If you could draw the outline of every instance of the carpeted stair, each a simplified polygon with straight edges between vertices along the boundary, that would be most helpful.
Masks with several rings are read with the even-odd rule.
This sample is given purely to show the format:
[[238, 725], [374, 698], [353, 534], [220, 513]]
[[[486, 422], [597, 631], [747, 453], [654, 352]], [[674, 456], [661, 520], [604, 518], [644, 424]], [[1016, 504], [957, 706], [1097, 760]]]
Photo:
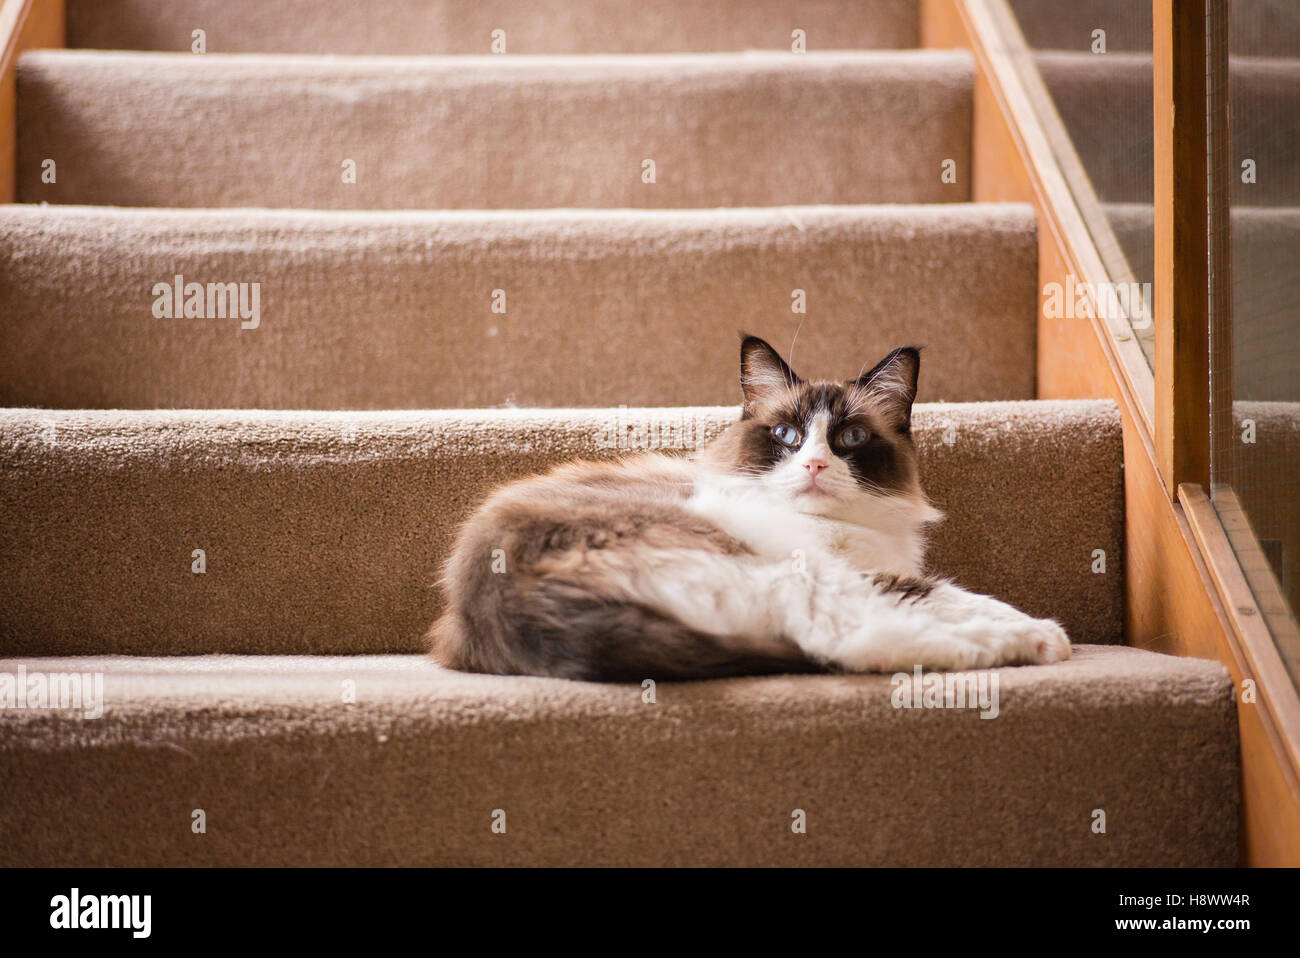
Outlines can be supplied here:
[[[39, 541], [42, 548], [0, 551], [0, 627], [8, 649], [31, 654], [294, 653], [419, 652], [421, 633], [440, 609], [434, 582], [456, 527], [495, 484], [575, 457], [620, 455], [641, 448], [684, 451], [712, 439], [738, 408], [457, 410], [368, 413], [7, 410], [0, 426], [0, 510], [15, 541]], [[922, 452], [922, 482], [948, 519], [936, 532], [931, 558], [937, 569], [1043, 616], [1058, 616], [1079, 642], [1115, 642], [1121, 638], [1122, 460], [1117, 410], [1105, 401], [943, 404], [918, 406], [915, 429]], [[1111, 556], [1105, 575], [1090, 572], [1096, 548]], [[206, 573], [191, 573], [194, 549], [205, 550]], [[980, 476], [978, 494], [970, 488], [970, 475]]]
[[[368, 864], [1229, 865], [1237, 861], [1237, 741], [1233, 686], [1220, 665], [1124, 647], [1124, 513], [1120, 417], [1109, 401], [1036, 401], [1037, 232], [1031, 207], [969, 203], [973, 66], [965, 52], [922, 51], [916, 0], [493, 2], [253, 3], [70, 0], [67, 37], [74, 50], [27, 52], [18, 68], [19, 204], [0, 208], [0, 696], [5, 675], [102, 674], [103, 716], [37, 707], [0, 709], [0, 808], [0, 865]], [[694, 449], [736, 416], [736, 329], [766, 335], [808, 373], [846, 377], [900, 342], [927, 344], [915, 428], [925, 488], [946, 515], [928, 555], [933, 569], [1068, 627], [1076, 655], [1054, 666], [997, 669], [997, 716], [971, 708], [896, 708], [891, 676], [768, 677], [642, 687], [448, 673], [421, 655], [421, 635], [441, 606], [434, 584], [456, 526], [496, 483], [575, 457]], [[158, 315], [156, 286], [259, 283], [259, 317]], [[190, 54], [191, 30], [204, 29], [209, 53]], [[505, 30], [509, 53], [491, 56], [492, 30]], [[809, 53], [790, 52], [793, 30], [805, 30]]]
[[[147, 206], [275, 206], [334, 209], [608, 207], [697, 207], [825, 203], [940, 202], [969, 199], [969, 176], [944, 184], [940, 174], [945, 159], [969, 170], [971, 66], [967, 55], [943, 51], [701, 54], [562, 57], [518, 56], [434, 58], [155, 54], [54, 51], [24, 55], [18, 72], [20, 201]], [[50, 157], [63, 171], [54, 184], [41, 182], [41, 162]], [[343, 182], [346, 160], [355, 162], [355, 182]]]
[[[0, 213], [0, 403], [11, 406], [375, 409], [498, 406], [721, 404], [736, 401], [734, 358], [738, 325], [787, 345], [798, 330], [797, 365], [846, 378], [903, 341], [930, 346], [920, 399], [1019, 399], [1033, 396], [1035, 373], [1036, 234], [1029, 206], [954, 204], [661, 211], [410, 212], [200, 211], [13, 205]], [[230, 308], [223, 318], [158, 318], [152, 313], [154, 283], [173, 286], [178, 272], [186, 283], [260, 282], [260, 323], [246, 330]], [[792, 312], [794, 290], [803, 290], [806, 313]], [[966, 274], [968, 282], [935, 283], [933, 277]]]
[[[4, 730], [7, 787], [3, 798], [5, 863], [125, 865], [392, 865], [981, 865], [1219, 865], [1236, 860], [1235, 714], [1228, 677], [1207, 663], [1114, 646], [1082, 646], [1068, 663], [1000, 671], [999, 715], [987, 721], [971, 710], [894, 709], [889, 676], [756, 678], [660, 685], [651, 704], [639, 686], [450, 674], [418, 656], [204, 656], [59, 658], [42, 662], [47, 670], [103, 671], [113, 718], [86, 722], [34, 710], [16, 711]], [[795, 810], [805, 813], [806, 834], [791, 831]], [[1093, 832], [1098, 808], [1106, 813], [1106, 833]], [[205, 833], [193, 833], [195, 809], [204, 812]]]

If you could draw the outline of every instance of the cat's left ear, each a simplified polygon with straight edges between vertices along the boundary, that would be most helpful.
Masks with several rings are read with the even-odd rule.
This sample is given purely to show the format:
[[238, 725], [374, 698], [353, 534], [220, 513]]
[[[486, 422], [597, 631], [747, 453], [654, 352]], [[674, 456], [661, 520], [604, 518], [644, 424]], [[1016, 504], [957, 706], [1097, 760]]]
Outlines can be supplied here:
[[920, 357], [920, 348], [908, 346], [896, 348], [867, 372], [854, 381], [854, 386], [866, 392], [886, 414], [891, 416], [896, 426], [902, 431], [910, 430], [912, 406], [917, 392]]

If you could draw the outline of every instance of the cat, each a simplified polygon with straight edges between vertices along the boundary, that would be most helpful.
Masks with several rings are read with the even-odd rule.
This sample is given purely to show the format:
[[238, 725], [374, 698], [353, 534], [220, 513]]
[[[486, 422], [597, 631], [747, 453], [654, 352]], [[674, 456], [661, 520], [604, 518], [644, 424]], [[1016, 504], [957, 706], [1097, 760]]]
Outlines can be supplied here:
[[764, 339], [744, 335], [741, 345], [741, 417], [693, 456], [647, 453], [619, 461], [572, 463], [498, 489], [464, 525], [443, 573], [448, 606], [428, 633], [432, 655], [440, 664], [460, 670], [603, 681], [692, 679], [776, 673], [954, 670], [1061, 661], [1070, 657], [1070, 642], [1058, 622], [1031, 617], [998, 600], [969, 592], [924, 572], [925, 529], [943, 517], [922, 493], [910, 423], [920, 367], [919, 349], [901, 346], [851, 382], [804, 381]]

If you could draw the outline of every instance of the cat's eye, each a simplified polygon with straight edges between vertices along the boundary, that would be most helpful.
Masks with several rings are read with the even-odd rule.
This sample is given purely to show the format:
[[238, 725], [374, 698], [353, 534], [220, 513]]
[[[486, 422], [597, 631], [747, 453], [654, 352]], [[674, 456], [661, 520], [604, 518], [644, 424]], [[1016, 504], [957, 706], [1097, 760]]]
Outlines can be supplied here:
[[866, 442], [868, 438], [867, 430], [861, 426], [854, 425], [847, 428], [841, 432], [838, 440], [840, 445], [846, 448], [856, 448]]
[[772, 434], [777, 441], [786, 446], [792, 448], [796, 447], [800, 441], [800, 432], [793, 426], [786, 423], [782, 423], [772, 428]]

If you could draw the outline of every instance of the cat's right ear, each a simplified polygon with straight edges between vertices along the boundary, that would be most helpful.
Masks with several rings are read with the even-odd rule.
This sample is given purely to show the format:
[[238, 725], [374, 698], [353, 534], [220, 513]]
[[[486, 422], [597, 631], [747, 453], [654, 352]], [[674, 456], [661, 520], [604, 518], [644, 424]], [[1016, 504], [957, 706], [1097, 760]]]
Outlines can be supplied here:
[[896, 348], [869, 371], [861, 375], [853, 384], [875, 399], [899, 429], [906, 431], [910, 429], [912, 407], [916, 396], [919, 372], [920, 352], [918, 347], [909, 346]]
[[801, 381], [770, 344], [756, 336], [744, 335], [741, 345], [741, 384], [745, 399], [742, 418], [751, 416], [756, 405], [776, 395], [787, 392]]

